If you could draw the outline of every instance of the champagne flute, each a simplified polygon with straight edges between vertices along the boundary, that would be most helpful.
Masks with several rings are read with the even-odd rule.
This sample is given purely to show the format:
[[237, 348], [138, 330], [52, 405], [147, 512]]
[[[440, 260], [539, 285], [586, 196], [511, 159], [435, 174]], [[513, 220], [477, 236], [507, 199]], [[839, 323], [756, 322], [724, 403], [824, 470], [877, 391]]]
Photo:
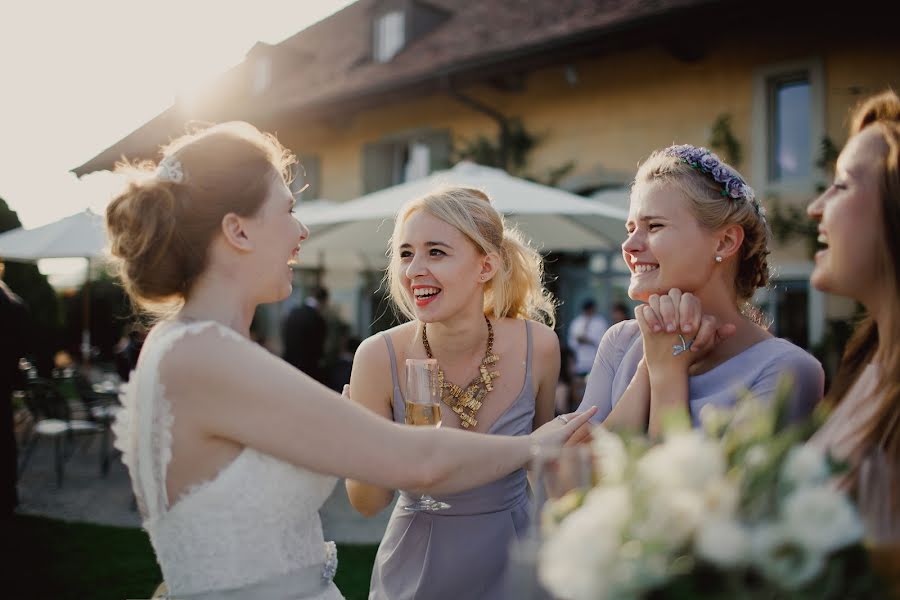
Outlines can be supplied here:
[[[406, 359], [406, 365], [407, 383], [405, 393], [405, 423], [409, 425], [441, 427], [440, 389], [438, 389], [437, 364], [436, 359]], [[436, 511], [448, 509], [451, 505], [438, 501], [425, 493], [417, 501], [404, 507], [407, 511]]]

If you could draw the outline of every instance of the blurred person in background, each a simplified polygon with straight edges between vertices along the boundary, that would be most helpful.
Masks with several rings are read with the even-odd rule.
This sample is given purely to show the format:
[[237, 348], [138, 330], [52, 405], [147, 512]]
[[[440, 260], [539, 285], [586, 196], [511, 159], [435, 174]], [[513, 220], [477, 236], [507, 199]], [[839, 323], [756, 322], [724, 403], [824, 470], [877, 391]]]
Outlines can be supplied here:
[[292, 309], [285, 321], [283, 329], [284, 360], [301, 370], [320, 382], [326, 383], [326, 377], [323, 368], [323, 361], [328, 327], [326, 317], [324, 313], [329, 294], [325, 287], [315, 287], [301, 305]]
[[3, 281], [5, 266], [0, 259], [0, 340], [0, 522], [7, 521], [11, 518], [18, 503], [16, 484], [17, 480], [17, 452], [12, 401], [12, 392], [21, 382], [21, 374], [19, 368], [19, 361], [25, 354], [29, 334], [28, 327], [28, 311], [24, 302]]

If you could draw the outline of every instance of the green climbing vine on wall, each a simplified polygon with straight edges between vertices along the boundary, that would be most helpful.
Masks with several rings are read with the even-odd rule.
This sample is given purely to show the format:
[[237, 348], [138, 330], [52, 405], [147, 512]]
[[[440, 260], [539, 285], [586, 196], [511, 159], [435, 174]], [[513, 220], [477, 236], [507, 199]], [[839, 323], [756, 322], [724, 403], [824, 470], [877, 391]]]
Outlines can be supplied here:
[[731, 114], [723, 113], [718, 116], [712, 124], [709, 142], [709, 146], [725, 159], [726, 162], [737, 168], [740, 164], [742, 159], [742, 149], [740, 143], [734, 134], [731, 127]]
[[[810, 259], [816, 253], [818, 232], [816, 223], [807, 216], [805, 206], [786, 205], [780, 201], [777, 195], [770, 195], [768, 200], [769, 208], [769, 222], [773, 235], [778, 242], [783, 243], [798, 237], [804, 240]], [[816, 165], [829, 177], [833, 177], [836, 161], [840, 150], [829, 137], [825, 135], [820, 143]], [[829, 186], [824, 181], [816, 184], [816, 194], [822, 193]]]
[[560, 180], [572, 171], [576, 164], [574, 160], [567, 161], [560, 165], [548, 168], [541, 176], [529, 172], [528, 166], [530, 153], [545, 139], [546, 135], [535, 134], [527, 130], [520, 118], [508, 118], [507, 128], [495, 137], [480, 135], [473, 138], [464, 138], [454, 145], [452, 156], [454, 162], [461, 160], [469, 160], [478, 164], [504, 169], [513, 175], [555, 187]]

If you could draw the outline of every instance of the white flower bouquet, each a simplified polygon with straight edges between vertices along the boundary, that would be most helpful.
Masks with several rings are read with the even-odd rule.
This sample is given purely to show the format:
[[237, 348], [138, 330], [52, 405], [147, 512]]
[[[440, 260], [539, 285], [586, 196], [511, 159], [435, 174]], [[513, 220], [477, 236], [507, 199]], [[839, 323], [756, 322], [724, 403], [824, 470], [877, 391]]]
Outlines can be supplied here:
[[[830, 482], [843, 467], [806, 442], [821, 421], [821, 414], [802, 424], [787, 424], [784, 400], [767, 405], [747, 395], [732, 412], [709, 408], [701, 416], [703, 430], [690, 430], [690, 424], [669, 422], [661, 442], [653, 445], [643, 437], [621, 436], [598, 427], [592, 441], [596, 484], [588, 490], [575, 491], [544, 506], [538, 575], [547, 590], [564, 600], [720, 598], [724, 599], [789, 598], [807, 599], [884, 597], [881, 584], [873, 574], [862, 540], [864, 527], [852, 502]], [[787, 398], [785, 384], [776, 398]]]

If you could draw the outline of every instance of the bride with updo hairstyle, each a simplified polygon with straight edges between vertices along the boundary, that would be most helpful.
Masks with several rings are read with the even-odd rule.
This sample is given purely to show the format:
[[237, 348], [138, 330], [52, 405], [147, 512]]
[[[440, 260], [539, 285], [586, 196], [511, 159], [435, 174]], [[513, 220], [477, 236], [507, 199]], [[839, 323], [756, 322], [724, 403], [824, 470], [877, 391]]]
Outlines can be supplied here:
[[[207, 267], [210, 257], [203, 249], [209, 249], [213, 238], [221, 229], [223, 215], [230, 213], [247, 218], [257, 213], [269, 194], [271, 185], [289, 177], [289, 170], [295, 159], [274, 137], [260, 132], [247, 123], [236, 122], [180, 138], [165, 148], [166, 158], [158, 167], [148, 162], [118, 165], [116, 171], [129, 179], [126, 189], [114, 199], [107, 209], [106, 221], [113, 256], [119, 259], [119, 274], [129, 295], [143, 309], [165, 315], [185, 301], [195, 282]], [[184, 164], [191, 165], [186, 174]]]
[[806, 416], [823, 395], [824, 373], [817, 359], [786, 340], [774, 337], [762, 326], [750, 302], [755, 291], [768, 284], [769, 232], [764, 209], [739, 173], [706, 149], [680, 144], [653, 153], [638, 169], [631, 191], [626, 241], [622, 245], [622, 254], [630, 270], [629, 297], [643, 303], [635, 309], [635, 318], [610, 327], [601, 341], [580, 408], [599, 407], [595, 419], [610, 427], [659, 434], [662, 414], [673, 411], [697, 425], [703, 406], [734, 406], [743, 389], [765, 400], [772, 398], [781, 375], [790, 374], [793, 384], [788, 410], [792, 420]]
[[[250, 340], [249, 327], [258, 304], [283, 300], [291, 293], [292, 264], [309, 232], [293, 215], [295, 202], [285, 178], [294, 157], [272, 137], [245, 123], [224, 123], [181, 137], [162, 149], [161, 162], [119, 165], [118, 169], [129, 181], [107, 209], [106, 220], [111, 249], [125, 287], [135, 306], [157, 317], [128, 385], [115, 426], [116, 444], [128, 469], [139, 509], [171, 597], [187, 600], [229, 598], [330, 600], [342, 597], [332, 581], [337, 565], [335, 545], [324, 541], [318, 511], [341, 476], [385, 487], [448, 495], [483, 484], [520, 469], [529, 460], [531, 443], [561, 443], [587, 435], [587, 413], [551, 422], [529, 436], [488, 436], [452, 430], [409, 427], [380, 418], [328, 389]], [[397, 456], [415, 456], [414, 461], [397, 461]]]

